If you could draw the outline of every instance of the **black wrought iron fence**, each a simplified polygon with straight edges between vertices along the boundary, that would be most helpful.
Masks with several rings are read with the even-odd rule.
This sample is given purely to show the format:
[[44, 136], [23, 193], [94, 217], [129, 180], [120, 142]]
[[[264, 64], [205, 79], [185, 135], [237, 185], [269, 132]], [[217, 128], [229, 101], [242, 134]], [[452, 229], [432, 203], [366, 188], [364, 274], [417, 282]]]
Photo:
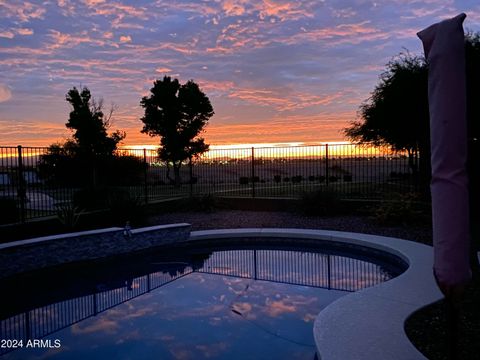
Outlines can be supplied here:
[[155, 149], [119, 149], [113, 157], [100, 156], [81, 158], [65, 150], [42, 147], [0, 147], [0, 223], [23, 222], [34, 218], [55, 215], [60, 211], [72, 211], [70, 207], [75, 206], [81, 209], [91, 206], [106, 207], [111, 199], [129, 199], [144, 203], [154, 202], [165, 199], [209, 194], [221, 197], [272, 197], [295, 198], [307, 193], [322, 191], [334, 192], [347, 199], [389, 199], [399, 193], [419, 191], [418, 159], [383, 148], [350, 144], [326, 144], [322, 145], [228, 149], [212, 149], [191, 162], [185, 161], [180, 170], [180, 184], [175, 184], [172, 167], [159, 160]]

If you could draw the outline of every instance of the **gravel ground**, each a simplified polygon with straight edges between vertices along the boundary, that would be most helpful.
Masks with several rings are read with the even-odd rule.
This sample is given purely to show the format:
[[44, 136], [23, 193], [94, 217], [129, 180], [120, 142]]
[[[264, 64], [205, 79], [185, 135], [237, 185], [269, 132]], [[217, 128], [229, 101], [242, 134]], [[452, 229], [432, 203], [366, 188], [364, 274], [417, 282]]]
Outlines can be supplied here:
[[400, 224], [396, 226], [382, 226], [368, 217], [364, 216], [346, 216], [326, 217], [314, 216], [308, 217], [304, 215], [290, 212], [266, 212], [231, 210], [222, 210], [208, 213], [192, 212], [176, 212], [165, 214], [150, 216], [148, 220], [148, 225], [175, 223], [185, 222], [192, 224], [192, 230], [220, 229], [233, 228], [293, 228], [316, 229], [332, 230], [363, 233], [395, 237], [430, 244], [432, 240], [431, 229], [428, 225], [410, 225]]

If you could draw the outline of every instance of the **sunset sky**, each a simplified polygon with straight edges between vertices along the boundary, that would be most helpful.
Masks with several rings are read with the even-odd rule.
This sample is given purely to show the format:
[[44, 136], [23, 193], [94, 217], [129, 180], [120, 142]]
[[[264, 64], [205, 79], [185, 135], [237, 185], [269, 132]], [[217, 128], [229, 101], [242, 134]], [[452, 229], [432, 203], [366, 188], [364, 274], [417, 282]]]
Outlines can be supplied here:
[[312, 143], [344, 140], [341, 131], [355, 117], [359, 105], [369, 96], [386, 64], [393, 56], [406, 49], [413, 53], [421, 54], [421, 44], [415, 33], [432, 23], [462, 12], [468, 13], [464, 28], [476, 31], [480, 30], [480, 5], [478, 0], [376, 0], [308, 0], [304, 1], [244, 0], [165, 0], [151, 1], [63, 0], [31, 1], [0, 0], [0, 145], [41, 146], [66, 139], [71, 133], [64, 127], [70, 110], [64, 96], [71, 87], [87, 86], [95, 98], [103, 98], [107, 108], [113, 102], [116, 107], [112, 129], [121, 129], [128, 133], [123, 145], [128, 146], [159, 143], [157, 139], [140, 134], [142, 110], [139, 103], [142, 96], [147, 95], [155, 79], [168, 75], [179, 78], [182, 83], [192, 78], [209, 97], [215, 110], [204, 135], [208, 143], [217, 145], [255, 143]]

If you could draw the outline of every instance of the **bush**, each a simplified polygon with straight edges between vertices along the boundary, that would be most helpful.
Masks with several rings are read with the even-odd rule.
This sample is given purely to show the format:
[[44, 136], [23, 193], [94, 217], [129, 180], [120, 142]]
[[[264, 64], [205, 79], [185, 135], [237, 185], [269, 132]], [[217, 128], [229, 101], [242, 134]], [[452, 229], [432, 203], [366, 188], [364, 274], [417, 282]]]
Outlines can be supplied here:
[[132, 196], [128, 191], [116, 189], [109, 192], [108, 197], [108, 207], [111, 215], [114, 222], [123, 224], [127, 221], [135, 222], [142, 218], [144, 214], [144, 209], [142, 205], [142, 199], [138, 196]]
[[299, 183], [303, 181], [303, 176], [299, 175], [295, 176], [294, 175], [291, 179], [293, 184], [294, 183]]
[[282, 179], [280, 175], [275, 175], [274, 178], [273, 177], [275, 183], [280, 183]]
[[187, 199], [182, 202], [181, 207], [184, 210], [190, 211], [207, 212], [212, 212], [219, 208], [219, 200], [215, 196], [211, 194], [206, 194], [208, 195], [193, 196]]
[[303, 193], [300, 200], [300, 211], [307, 215], [314, 215], [331, 216], [338, 215], [344, 212], [345, 209], [341, 201], [340, 197], [338, 193], [331, 190], [325, 189], [315, 191]]
[[63, 149], [50, 149], [47, 153], [41, 156], [38, 166], [40, 178], [51, 184], [58, 186], [68, 186], [79, 187], [92, 186], [94, 179], [97, 185], [110, 186], [120, 186], [141, 184], [144, 180], [145, 165], [143, 159], [133, 156], [128, 155], [116, 156], [96, 156], [93, 161], [92, 159], [75, 152], [68, 152]]
[[80, 209], [74, 206], [70, 203], [66, 203], [57, 205], [57, 216], [60, 222], [69, 230], [75, 228], [77, 224], [82, 213]]
[[400, 194], [396, 195], [394, 200], [381, 202], [373, 211], [373, 219], [381, 225], [397, 225], [402, 224], [409, 225], [409, 224], [425, 222], [429, 217], [431, 212], [429, 208], [419, 201], [420, 197], [418, 194], [410, 193], [405, 194]]
[[89, 188], [84, 188], [74, 193], [73, 198], [73, 206], [79, 209], [84, 210], [91, 210], [106, 209], [108, 206], [108, 189], [104, 188], [95, 188], [97, 189]]
[[14, 223], [18, 221], [18, 214], [17, 205], [15, 199], [3, 197], [0, 197], [0, 224], [5, 224]]
[[247, 177], [239, 177], [239, 184], [242, 185], [247, 185], [249, 182], [249, 178]]

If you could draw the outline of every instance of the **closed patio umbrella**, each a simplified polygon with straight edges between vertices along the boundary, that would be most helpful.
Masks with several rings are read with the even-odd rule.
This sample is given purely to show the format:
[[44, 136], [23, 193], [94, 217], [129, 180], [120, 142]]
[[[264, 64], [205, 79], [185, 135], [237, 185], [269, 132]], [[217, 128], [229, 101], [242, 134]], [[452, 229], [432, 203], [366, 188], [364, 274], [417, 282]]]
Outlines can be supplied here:
[[429, 68], [428, 81], [428, 97], [429, 101], [432, 179], [431, 184], [434, 257], [434, 274], [440, 288], [446, 297], [448, 306], [450, 353], [450, 359], [456, 358], [456, 325], [458, 317], [456, 310], [456, 296], [471, 277], [469, 254], [470, 250], [469, 189], [467, 166], [468, 159], [466, 78], [465, 55], [465, 45], [463, 25], [466, 15], [461, 14], [453, 18], [434, 24], [418, 33], [423, 45]]

